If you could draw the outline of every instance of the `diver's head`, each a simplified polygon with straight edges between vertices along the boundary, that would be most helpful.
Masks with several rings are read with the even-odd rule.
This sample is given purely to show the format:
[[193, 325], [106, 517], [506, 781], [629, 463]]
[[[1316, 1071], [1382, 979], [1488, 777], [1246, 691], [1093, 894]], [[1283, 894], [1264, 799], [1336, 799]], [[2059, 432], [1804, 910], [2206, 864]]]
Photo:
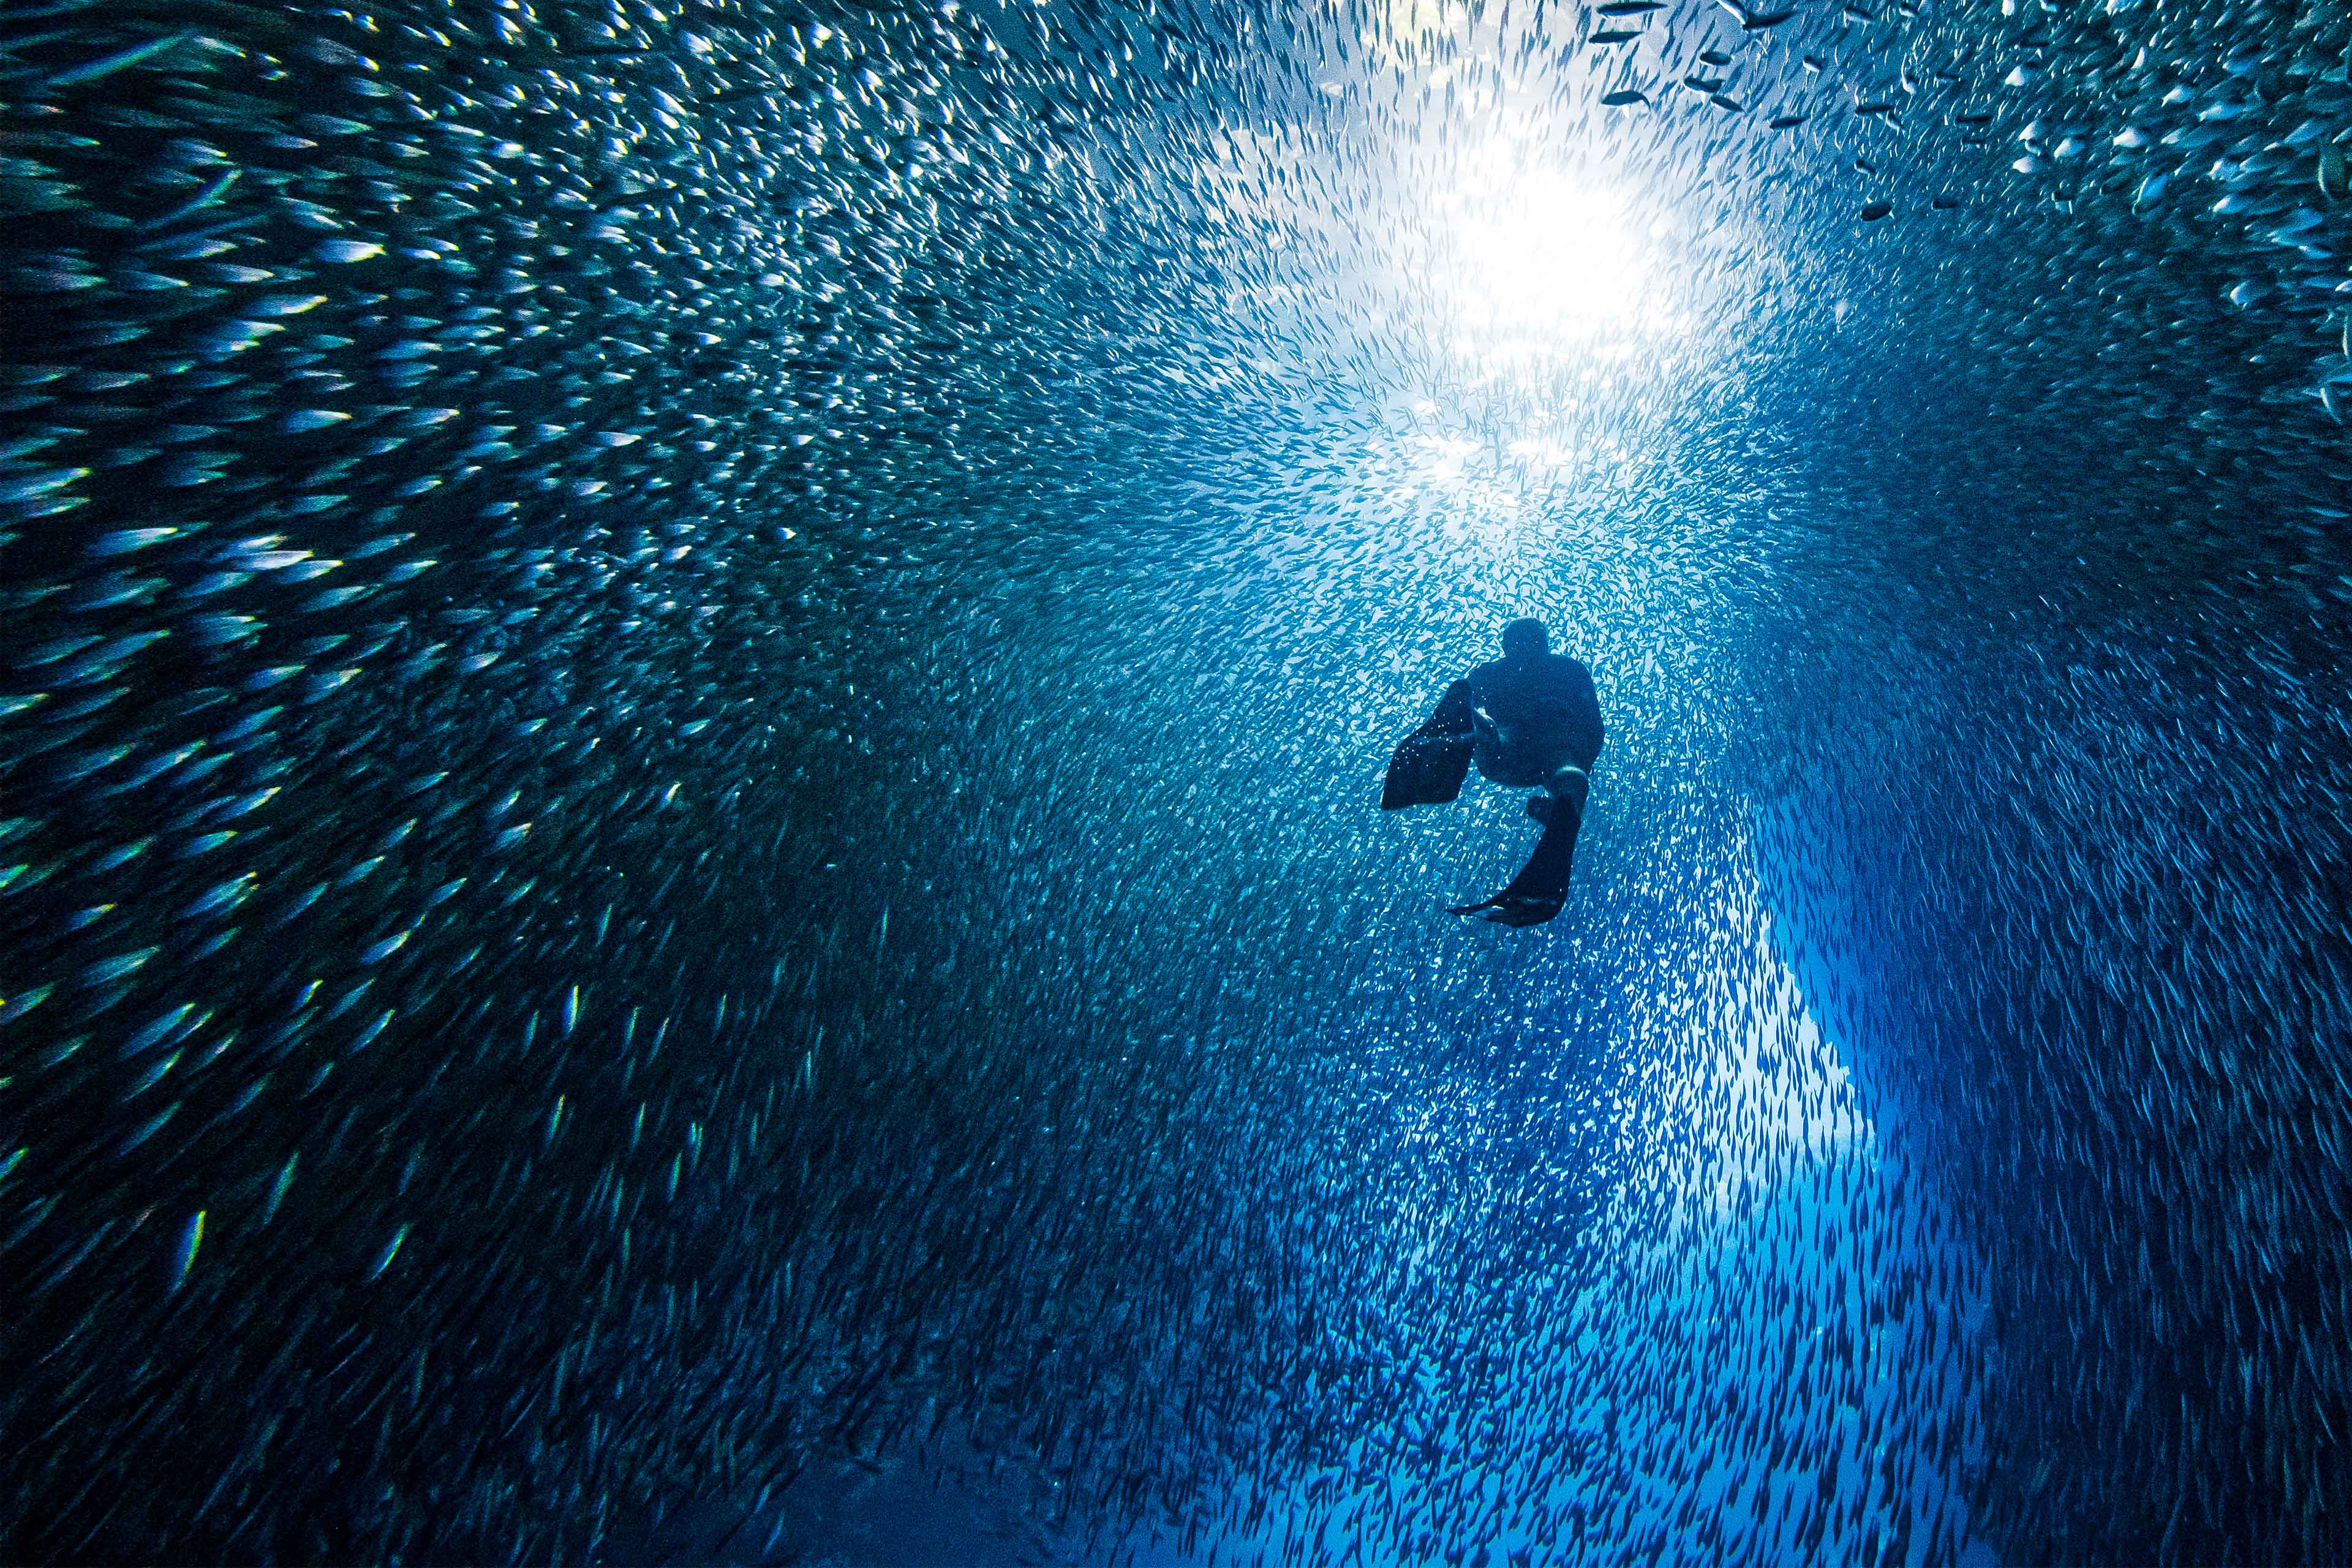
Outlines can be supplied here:
[[1503, 652], [1507, 659], [1521, 661], [1540, 658], [1549, 651], [1548, 634], [1542, 623], [1531, 618], [1520, 618], [1508, 623], [1503, 630], [1501, 638]]

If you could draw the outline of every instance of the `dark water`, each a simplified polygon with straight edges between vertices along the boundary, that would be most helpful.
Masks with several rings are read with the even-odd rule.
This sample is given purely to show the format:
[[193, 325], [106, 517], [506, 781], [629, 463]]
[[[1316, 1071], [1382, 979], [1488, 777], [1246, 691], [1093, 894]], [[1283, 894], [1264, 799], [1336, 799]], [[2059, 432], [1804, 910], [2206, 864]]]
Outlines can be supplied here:
[[[2350, 1559], [2352, 981], [2349, 12], [2331, 4], [1539, 5], [415, 5], [364, 10], [73, 1], [0, 7], [0, 1560], [812, 1563], [2326, 1563]], [[1500, 883], [1533, 833], [1508, 791], [1385, 817], [1373, 805], [1389, 746], [1521, 614], [1593, 668], [1610, 727], [1566, 911], [1517, 933], [1443, 915]]]

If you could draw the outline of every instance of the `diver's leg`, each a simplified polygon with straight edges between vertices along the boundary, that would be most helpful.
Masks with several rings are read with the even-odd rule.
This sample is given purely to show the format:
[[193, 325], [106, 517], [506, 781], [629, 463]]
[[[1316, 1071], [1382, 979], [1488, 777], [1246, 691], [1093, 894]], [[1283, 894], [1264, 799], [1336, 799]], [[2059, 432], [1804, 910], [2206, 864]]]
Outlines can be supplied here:
[[1562, 798], [1573, 795], [1580, 809], [1589, 789], [1589, 774], [1572, 764], [1566, 764], [1556, 770], [1545, 780], [1540, 793], [1529, 797], [1526, 805], [1527, 816], [1549, 826]]

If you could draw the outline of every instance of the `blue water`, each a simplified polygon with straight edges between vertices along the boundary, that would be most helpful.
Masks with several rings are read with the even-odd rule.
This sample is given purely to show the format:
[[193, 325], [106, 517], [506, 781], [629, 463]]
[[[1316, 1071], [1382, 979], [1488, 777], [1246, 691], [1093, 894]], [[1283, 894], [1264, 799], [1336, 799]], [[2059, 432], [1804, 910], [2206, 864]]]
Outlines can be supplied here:
[[[2352, 19], [2323, 5], [1185, 5], [456, 3], [353, 10], [63, 3], [0, 8], [0, 1558], [13, 1561], [882, 1563], [2327, 1563], [2347, 1559], [2347, 1127], [2352, 1124], [2352, 459], [2347, 458]], [[1520, 795], [1475, 779], [1453, 805], [1378, 810], [1390, 750], [1520, 615], [1592, 669], [1608, 729], [1562, 913], [1520, 931], [1445, 914], [1502, 885], [1534, 840]]]

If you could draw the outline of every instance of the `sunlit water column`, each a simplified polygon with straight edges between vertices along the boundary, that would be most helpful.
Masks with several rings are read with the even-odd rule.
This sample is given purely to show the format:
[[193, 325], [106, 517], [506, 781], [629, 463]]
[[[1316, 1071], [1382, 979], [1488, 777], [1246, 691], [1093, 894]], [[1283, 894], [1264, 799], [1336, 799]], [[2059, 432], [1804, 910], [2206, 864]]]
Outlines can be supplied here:
[[[1549, 614], [1567, 649], [1593, 661], [1612, 726], [1569, 915], [1519, 948], [1493, 948], [1483, 932], [1427, 930], [1427, 884], [1481, 876], [1515, 809], [1477, 796], [1448, 813], [1370, 826], [1418, 875], [1392, 910], [1402, 927], [1367, 939], [1399, 979], [1430, 981], [1427, 1006], [1399, 1009], [1385, 1043], [1410, 1057], [1515, 1017], [1530, 1026], [1501, 1051], [1584, 1059], [1617, 1090], [1605, 1194], [1573, 1262], [1526, 1281], [1512, 1343], [1425, 1344], [1410, 1373], [1420, 1398], [1252, 1526], [1234, 1520], [1199, 1548], [1225, 1561], [1308, 1547], [1332, 1561], [1443, 1560], [1459, 1550], [1504, 1561], [1983, 1563], [1990, 1555], [1970, 1524], [1969, 1478], [1985, 1465], [1983, 1269], [1917, 1136], [1870, 1064], [1904, 1042], [1846, 1037], [1801, 981], [1836, 983], [1835, 953], [1796, 963], [1806, 888], [1766, 884], [1756, 841], [1770, 787], [1740, 773], [1730, 735], [1760, 710], [1747, 639], [1762, 581], [1716, 568], [1730, 525], [1766, 505], [1689, 458], [1723, 432], [1709, 396], [1740, 374], [1738, 300], [1716, 263], [1743, 237], [1718, 226], [1703, 235], [1638, 168], [1555, 144], [1540, 121], [1503, 114], [1466, 153], [1456, 140], [1407, 191], [1416, 210], [1386, 223], [1393, 274], [1372, 278], [1374, 307], [1395, 312], [1389, 339], [1425, 346], [1390, 383], [1356, 388], [1382, 421], [1334, 461], [1360, 496], [1299, 547], [1344, 584], [1297, 591], [1363, 617], [1368, 642], [1396, 648], [1395, 694], [1434, 691], [1445, 659], [1476, 656], [1500, 614]], [[1450, 1245], [1475, 1250], [1466, 1226], [1493, 1191], [1401, 1206], [1386, 1245], [1405, 1262], [1402, 1308], [1439, 1281], [1412, 1268]], [[1264, 169], [1302, 152], [1236, 138], [1221, 173], [1263, 207]], [[1463, 1397], [1447, 1364], [1471, 1353], [1503, 1361], [1499, 1406]], [[1365, 1479], [1361, 1457], [1401, 1447], [1444, 1458]]]
[[1931, 1180], [1883, 1142], [1834, 1039], [1826, 1037], [1790, 973], [1744, 852], [1721, 924], [1679, 978], [1702, 994], [1681, 1012], [1690, 1023], [1644, 1064], [1626, 1136], [1635, 1152], [1601, 1227], [1611, 1265], [1536, 1353], [1560, 1357], [1592, 1391], [1576, 1414], [1579, 1434], [1610, 1432], [1633, 1466], [1616, 1476], [1569, 1478], [1544, 1500], [1550, 1517], [1601, 1554], [1663, 1544], [1667, 1560], [1969, 1562], [1972, 1553], [1961, 1477], [1983, 1459], [1977, 1355], [1984, 1310], [1976, 1269]]
[[[1968, 1479], [1985, 1464], [1983, 1273], [1931, 1172], [1881, 1133], [1837, 1040], [1824, 1033], [1796, 982], [1748, 850], [1733, 831], [1733, 865], [1717, 877], [1689, 860], [1659, 868], [1665, 882], [1712, 888], [1715, 918], [1653, 953], [1607, 955], [1597, 945], [1644, 926], [1633, 898], [1590, 887], [1572, 962], [1618, 971], [1614, 1013], [1597, 1026], [1629, 1053], [1603, 1072], [1622, 1089], [1608, 1194], [1571, 1262], [1524, 1288], [1523, 1337], [1475, 1347], [1430, 1342], [1409, 1372], [1417, 1394], [1397, 1431], [1364, 1433], [1350, 1457], [1403, 1447], [1443, 1458], [1340, 1487], [1344, 1470], [1315, 1477], [1250, 1528], [1233, 1519], [1190, 1556], [1162, 1545], [1142, 1563], [1274, 1560], [1306, 1547], [1312, 1562], [1444, 1561], [1484, 1548], [1492, 1563], [1991, 1563], [1971, 1527]], [[1414, 1266], [1454, 1243], [1481, 1244], [1472, 1215], [1491, 1193], [1402, 1209], [1385, 1245], [1405, 1262], [1398, 1310], [1412, 1311], [1412, 1289], [1445, 1289], [1442, 1272]], [[1546, 990], [1544, 964], [1501, 962], [1453, 1000], [1485, 1009], [1531, 1005]], [[1502, 1360], [1500, 1408], [1462, 1402], [1443, 1364], [1474, 1350]], [[1581, 1029], [1573, 1022], [1532, 1030], [1526, 1050], [1572, 1052]], [[1594, 881], [1627, 877], [1633, 857], [1607, 851]], [[1434, 1049], [1445, 1021], [1429, 1019], [1420, 1048]]]

